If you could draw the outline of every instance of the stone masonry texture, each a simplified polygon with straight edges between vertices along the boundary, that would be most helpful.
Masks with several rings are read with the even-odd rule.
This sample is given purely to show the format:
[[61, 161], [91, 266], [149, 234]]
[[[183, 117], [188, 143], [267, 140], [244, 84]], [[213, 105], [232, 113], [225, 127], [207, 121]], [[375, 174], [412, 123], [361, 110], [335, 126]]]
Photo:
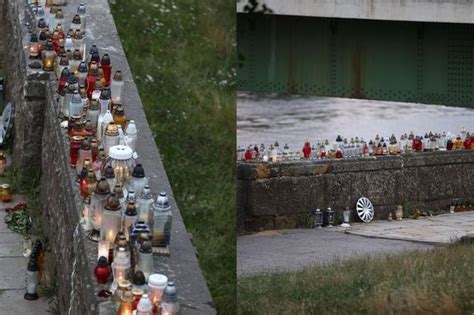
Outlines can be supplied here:
[[[25, 26], [24, 0], [0, 0], [1, 25], [3, 33], [7, 35], [3, 62], [5, 66], [7, 100], [14, 102], [16, 106], [13, 158], [15, 165], [26, 180], [29, 172], [41, 172], [41, 203], [43, 210], [43, 221], [48, 235], [52, 256], [56, 258], [57, 267], [59, 312], [66, 315], [71, 307], [71, 314], [115, 314], [106, 301], [102, 300], [96, 296], [98, 289], [93, 271], [96, 264], [97, 244], [87, 239], [79, 224], [83, 204], [79, 194], [75, 172], [69, 165], [69, 148], [66, 131], [60, 128], [60, 124], [56, 90], [57, 80], [42, 71], [36, 72], [28, 68], [27, 46], [29, 41], [29, 33]], [[107, 53], [111, 56], [113, 71], [120, 69], [124, 75], [124, 102], [127, 118], [136, 120], [139, 134], [137, 145], [139, 160], [144, 166], [150, 185], [154, 192], [164, 191], [168, 193], [173, 211], [173, 223], [170, 249], [171, 257], [155, 257], [155, 271], [165, 274], [176, 281], [178, 292], [178, 299], [181, 305], [183, 314], [214, 314], [215, 311], [211, 297], [197, 260], [195, 249], [190, 240], [175, 200], [157, 148], [145, 116], [136, 85], [129, 67], [106, 0], [98, 0], [86, 3], [88, 12], [88, 44], [97, 43], [101, 54]], [[66, 21], [70, 21], [80, 1], [71, 0], [64, 9]]]
[[390, 211], [394, 211], [397, 205], [402, 205], [408, 209], [448, 209], [452, 201], [474, 202], [474, 151], [453, 151], [354, 159], [286, 162], [282, 163], [237, 163], [237, 189], [238, 229], [240, 233], [269, 229], [304, 227], [308, 220], [312, 220], [311, 210], [318, 208], [324, 210], [329, 207], [336, 211], [336, 217], [341, 218], [342, 211], [347, 207], [354, 210], [357, 199], [364, 196], [370, 199], [374, 206], [376, 219], [386, 219]]

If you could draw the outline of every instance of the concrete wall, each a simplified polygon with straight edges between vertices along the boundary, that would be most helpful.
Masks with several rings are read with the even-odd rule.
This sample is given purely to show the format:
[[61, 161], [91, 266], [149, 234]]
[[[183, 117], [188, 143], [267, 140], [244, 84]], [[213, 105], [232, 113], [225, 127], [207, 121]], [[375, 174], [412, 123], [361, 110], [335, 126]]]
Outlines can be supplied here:
[[[13, 159], [24, 178], [32, 172], [41, 172], [41, 203], [43, 210], [44, 226], [48, 234], [51, 253], [58, 265], [58, 289], [59, 310], [61, 314], [66, 314], [71, 306], [72, 314], [116, 314], [108, 303], [96, 297], [98, 289], [93, 271], [96, 264], [97, 244], [87, 239], [78, 223], [83, 206], [74, 171], [69, 165], [69, 148], [66, 131], [60, 128], [56, 90], [57, 84], [56, 79], [41, 71], [37, 72], [28, 68], [27, 45], [29, 38], [24, 19], [23, 0], [5, 0], [5, 28], [8, 35], [5, 56], [9, 56], [5, 63], [6, 67], [8, 99], [15, 102], [17, 114], [16, 120]], [[124, 74], [124, 101], [127, 117], [136, 121], [139, 132], [137, 150], [153, 191], [168, 191], [174, 216], [170, 249], [171, 257], [155, 257], [155, 270], [176, 280], [179, 300], [184, 314], [214, 314], [215, 312], [210, 294], [199, 266], [195, 251], [185, 227], [175, 200], [155, 143], [144, 113], [142, 105], [106, 0], [96, 0], [87, 7], [89, 17], [88, 24], [88, 44], [97, 42], [101, 54], [107, 52], [111, 57], [114, 70], [121, 69]], [[64, 8], [66, 20], [71, 20], [80, 0], [73, 0]]]
[[[386, 20], [433, 22], [474, 23], [474, 2], [467, 0], [297, 0], [293, 1], [283, 0], [259, 0], [260, 6], [257, 10], [261, 10], [261, 5], [264, 4], [276, 14], [283, 15], [311, 16], [322, 17]], [[237, 12], [244, 12], [245, 5], [248, 5], [248, 0], [241, 0], [237, 2]]]
[[399, 156], [390, 156], [374, 158], [365, 158], [350, 160], [332, 160], [270, 164], [238, 163], [237, 178], [237, 194], [238, 229], [240, 233], [257, 230], [300, 227], [312, 220], [311, 210], [330, 207], [340, 214], [347, 206], [354, 210], [357, 199], [364, 196], [371, 200], [375, 208], [375, 219], [386, 219], [389, 211], [394, 211], [399, 203], [409, 209], [417, 208], [424, 209], [448, 209], [451, 202], [460, 198], [474, 203], [474, 150], [466, 151], [437, 152]]

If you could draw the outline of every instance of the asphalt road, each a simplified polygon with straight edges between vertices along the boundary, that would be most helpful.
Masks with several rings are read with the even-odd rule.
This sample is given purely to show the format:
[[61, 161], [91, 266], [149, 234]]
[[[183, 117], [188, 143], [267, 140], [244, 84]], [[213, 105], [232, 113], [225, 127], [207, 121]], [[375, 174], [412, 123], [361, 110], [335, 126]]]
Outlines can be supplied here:
[[337, 259], [344, 260], [360, 255], [374, 255], [384, 253], [395, 253], [408, 250], [429, 249], [434, 246], [406, 241], [371, 238], [333, 231], [329, 228], [324, 228], [320, 230], [312, 229], [304, 229], [269, 231], [238, 237], [237, 242], [237, 276], [247, 276], [264, 272], [276, 272], [288, 270], [294, 271], [307, 266], [330, 263]]

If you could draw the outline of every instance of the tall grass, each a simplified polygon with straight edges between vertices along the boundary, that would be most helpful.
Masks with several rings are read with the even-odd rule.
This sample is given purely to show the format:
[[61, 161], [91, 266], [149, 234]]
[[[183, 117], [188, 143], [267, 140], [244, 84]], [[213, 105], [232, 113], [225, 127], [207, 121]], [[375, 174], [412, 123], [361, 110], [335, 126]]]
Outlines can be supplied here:
[[260, 275], [254, 277], [238, 279], [238, 314], [325, 314], [329, 313], [346, 314], [465, 314], [474, 312], [474, 269], [472, 265], [474, 261], [474, 245], [467, 243], [458, 244], [443, 248], [436, 248], [430, 251], [418, 251], [395, 255], [389, 255], [361, 258], [331, 265], [308, 268], [298, 272]]
[[193, 240], [199, 252], [199, 261], [219, 312], [223, 314], [235, 313], [235, 218], [236, 214], [235, 187], [235, 105], [236, 101], [234, 88], [235, 76], [235, 45], [234, 41], [235, 27], [235, 1], [219, 0], [215, 1], [189, 0], [155, 1], [147, 0], [117, 0], [112, 7], [114, 18], [147, 114], [147, 118], [159, 148], [179, 206], [187, 228], [193, 235]]

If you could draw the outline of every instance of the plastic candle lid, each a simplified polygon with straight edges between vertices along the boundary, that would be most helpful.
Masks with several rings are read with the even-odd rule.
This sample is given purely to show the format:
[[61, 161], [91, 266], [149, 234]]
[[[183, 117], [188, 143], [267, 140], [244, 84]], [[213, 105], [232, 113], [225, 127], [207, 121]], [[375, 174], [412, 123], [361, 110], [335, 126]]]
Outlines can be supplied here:
[[115, 146], [110, 147], [109, 151], [109, 155], [112, 159], [121, 160], [127, 160], [132, 158], [133, 150], [127, 146], [121, 145], [117, 145]]
[[149, 286], [158, 287], [166, 287], [168, 283], [168, 279], [167, 276], [160, 274], [151, 274], [148, 279], [148, 284]]

